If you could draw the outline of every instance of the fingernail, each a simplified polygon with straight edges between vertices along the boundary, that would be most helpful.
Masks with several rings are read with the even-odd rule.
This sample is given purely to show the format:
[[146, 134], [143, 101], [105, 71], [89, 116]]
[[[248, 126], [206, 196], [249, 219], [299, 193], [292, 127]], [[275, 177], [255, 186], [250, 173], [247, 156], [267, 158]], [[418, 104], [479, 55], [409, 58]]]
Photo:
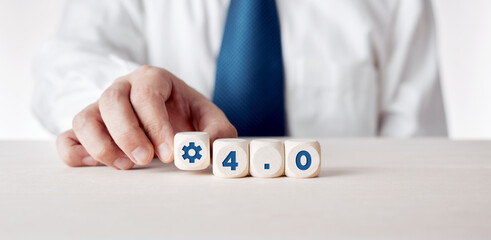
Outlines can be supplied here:
[[132, 161], [127, 158], [118, 158], [118, 159], [114, 161], [113, 165], [117, 168], [121, 170], [123, 170], [130, 169], [132, 166]]
[[90, 156], [88, 156], [82, 159], [82, 161], [83, 165], [90, 166], [95, 166], [99, 163], [97, 161]]
[[165, 162], [168, 162], [170, 157], [170, 149], [168, 145], [169, 144], [163, 143], [162, 144], [158, 146], [159, 155], [162, 159], [161, 160]]
[[148, 152], [145, 148], [141, 147], [138, 147], [131, 153], [133, 157], [137, 162], [139, 164], [144, 164], [148, 156]]

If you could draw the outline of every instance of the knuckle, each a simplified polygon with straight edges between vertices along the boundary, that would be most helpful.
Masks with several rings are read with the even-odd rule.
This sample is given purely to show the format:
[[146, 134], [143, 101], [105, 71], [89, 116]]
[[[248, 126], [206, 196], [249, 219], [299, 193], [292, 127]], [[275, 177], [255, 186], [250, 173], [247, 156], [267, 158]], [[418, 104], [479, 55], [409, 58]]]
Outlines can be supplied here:
[[111, 87], [110, 87], [103, 92], [99, 100], [99, 105], [102, 106], [107, 106], [112, 104], [115, 102], [119, 101], [123, 98], [123, 94], [121, 90]]
[[140, 125], [138, 123], [134, 123], [123, 129], [118, 133], [115, 139], [116, 142], [120, 143], [124, 146], [131, 145], [128, 143], [131, 143], [137, 141], [141, 141], [138, 134], [141, 129]]
[[117, 77], [114, 81], [115, 83], [119, 82], [123, 82], [127, 80], [127, 76], [119, 76], [121, 77]]
[[138, 146], [142, 146], [144, 147], [151, 148], [151, 143], [148, 138], [151, 136], [145, 136], [144, 129], [139, 125], [132, 125], [117, 133], [114, 137], [115, 142], [122, 151], [128, 153]]
[[172, 77], [172, 74], [168, 71], [162, 68], [154, 67], [148, 67], [141, 71], [141, 75], [142, 77], [138, 79], [137, 84], [142, 84], [155, 83], [156, 81], [160, 84], [170, 84], [170, 81]]
[[65, 132], [57, 136], [56, 140], [56, 144], [59, 155], [61, 156], [63, 152], [65, 147], [63, 143], [66, 141], [67, 137], [67, 132]]
[[141, 66], [139, 72], [139, 77], [135, 78], [132, 84], [132, 91], [131, 95], [135, 98], [136, 101], [144, 100], [150, 97], [157, 97], [164, 98], [169, 94], [172, 87], [172, 81], [173, 75], [166, 70], [161, 68], [149, 66]]
[[67, 130], [69, 131], [66, 131], [58, 135], [56, 139], [57, 146], [60, 146], [64, 140], [68, 138], [69, 136], [69, 134], [71, 130]]
[[88, 109], [85, 109], [83, 110], [77, 114], [75, 116], [72, 121], [72, 126], [75, 131], [79, 129], [87, 123], [92, 117], [89, 111], [86, 110]]
[[136, 71], [142, 73], [144, 73], [153, 69], [153, 68], [157, 68], [150, 65], [143, 65], [139, 67]]
[[131, 101], [134, 102], [138, 102], [136, 103], [148, 101], [150, 99], [162, 98], [162, 96], [159, 90], [160, 89], [153, 88], [146, 86], [142, 86], [144, 87], [138, 87], [134, 88], [131, 94]]
[[74, 149], [66, 146], [60, 145], [58, 147], [58, 153], [62, 161], [63, 162], [67, 165], [71, 167], [75, 167], [79, 166], [76, 152], [73, 150]]
[[169, 72], [167, 70], [159, 68], [152, 68], [152, 69], [146, 72], [146, 74], [150, 77], [148, 78], [164, 79], [168, 79], [169, 75]]
[[148, 123], [143, 126], [144, 130], [144, 132], [150, 135], [158, 134], [161, 130], [163, 125], [158, 122], [151, 122], [149, 123]]
[[94, 150], [96, 151], [92, 154], [91, 154], [93, 158], [101, 162], [106, 163], [110, 162], [113, 159], [111, 159], [115, 152], [113, 148], [109, 145], [111, 144], [102, 144], [104, 145], [99, 147], [101, 148]]
[[138, 71], [143, 75], [159, 77], [167, 77], [169, 74], [170, 73], [166, 70], [162, 68], [146, 65], [142, 66], [141, 66]]

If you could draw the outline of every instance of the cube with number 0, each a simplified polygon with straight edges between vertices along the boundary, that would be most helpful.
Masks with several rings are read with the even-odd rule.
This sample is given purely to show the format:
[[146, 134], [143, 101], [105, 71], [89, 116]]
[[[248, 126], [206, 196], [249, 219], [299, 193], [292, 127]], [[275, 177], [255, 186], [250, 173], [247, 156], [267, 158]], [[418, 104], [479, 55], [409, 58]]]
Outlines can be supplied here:
[[319, 142], [315, 140], [301, 139], [292, 139], [284, 141], [285, 149], [285, 173], [287, 177], [306, 178], [315, 177], [319, 175], [321, 164], [321, 153], [320, 146]]
[[218, 139], [214, 141], [213, 146], [213, 173], [215, 176], [227, 178], [235, 178], [247, 176], [249, 172], [249, 143], [247, 140], [234, 138], [230, 138], [228, 139]]

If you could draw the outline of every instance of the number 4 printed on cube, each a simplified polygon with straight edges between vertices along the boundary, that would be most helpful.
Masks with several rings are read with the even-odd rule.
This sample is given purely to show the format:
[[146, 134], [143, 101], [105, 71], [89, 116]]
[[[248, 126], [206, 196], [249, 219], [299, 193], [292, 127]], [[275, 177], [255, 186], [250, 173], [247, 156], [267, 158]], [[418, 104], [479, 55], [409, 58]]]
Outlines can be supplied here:
[[227, 178], [235, 178], [247, 176], [249, 172], [249, 143], [247, 140], [234, 138], [228, 139], [218, 139], [214, 141], [213, 146], [213, 173], [215, 176]]
[[236, 151], [230, 151], [230, 152], [222, 163], [222, 166], [225, 167], [230, 167], [231, 172], [236, 170], [238, 165], [236, 157]]

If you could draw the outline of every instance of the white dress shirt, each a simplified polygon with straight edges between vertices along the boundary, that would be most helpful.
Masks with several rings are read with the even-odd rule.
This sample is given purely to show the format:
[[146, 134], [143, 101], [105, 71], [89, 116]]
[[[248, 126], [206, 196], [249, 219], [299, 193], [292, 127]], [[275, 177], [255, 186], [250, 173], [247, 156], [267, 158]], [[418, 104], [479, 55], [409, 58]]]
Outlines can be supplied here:
[[[446, 135], [446, 124], [438, 71], [433, 14], [428, 0], [278, 0], [277, 4], [280, 20], [286, 91], [287, 126], [290, 136], [383, 136], [398, 137]], [[34, 76], [36, 80], [33, 105], [34, 112], [50, 131], [57, 133], [71, 128], [71, 121], [75, 114], [91, 103], [96, 101], [102, 92], [118, 77], [129, 73], [139, 66], [145, 64], [166, 68], [210, 99], [213, 92], [217, 58], [220, 48], [229, 0], [120, 0], [116, 1], [82, 0], [72, 0], [67, 2], [64, 15], [58, 32], [43, 48], [34, 62]]]

